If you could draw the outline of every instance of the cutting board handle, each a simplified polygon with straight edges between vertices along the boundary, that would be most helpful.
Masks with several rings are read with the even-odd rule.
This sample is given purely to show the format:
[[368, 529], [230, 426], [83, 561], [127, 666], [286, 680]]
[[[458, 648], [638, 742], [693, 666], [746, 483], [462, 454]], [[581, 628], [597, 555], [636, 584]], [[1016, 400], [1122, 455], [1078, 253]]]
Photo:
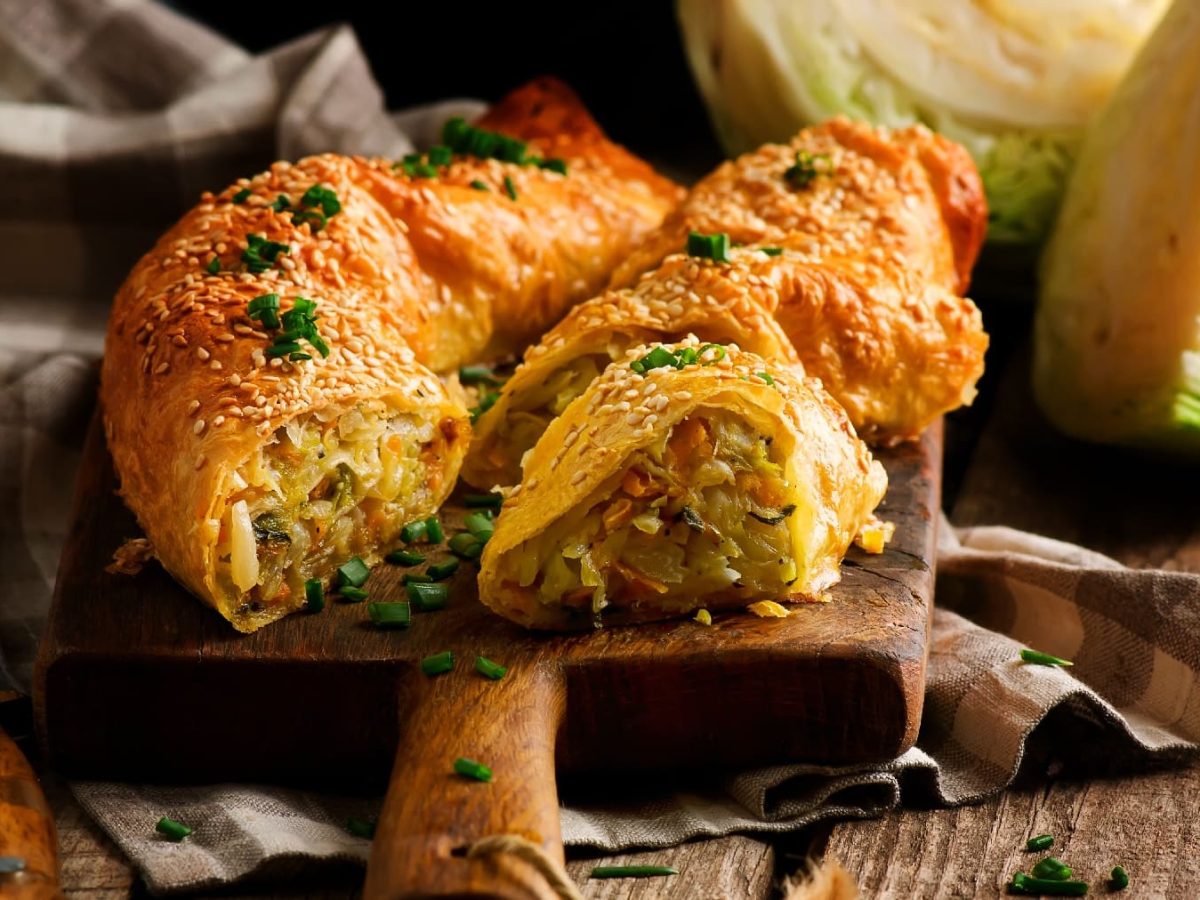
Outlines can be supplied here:
[[[418, 674], [414, 690], [404, 692], [401, 741], [373, 843], [364, 892], [368, 900], [400, 898], [502, 898], [506, 900], [551, 900], [559, 896], [533, 866], [504, 852], [468, 859], [467, 850], [479, 840], [497, 835], [518, 835], [541, 847], [557, 864], [563, 861], [555, 771], [555, 741], [563, 717], [565, 692], [560, 669], [545, 661], [524, 661], [495, 682], [474, 671], [475, 656], [458, 656], [454, 671], [433, 677]], [[493, 779], [485, 784], [454, 772], [454, 761], [462, 756], [490, 767]]]

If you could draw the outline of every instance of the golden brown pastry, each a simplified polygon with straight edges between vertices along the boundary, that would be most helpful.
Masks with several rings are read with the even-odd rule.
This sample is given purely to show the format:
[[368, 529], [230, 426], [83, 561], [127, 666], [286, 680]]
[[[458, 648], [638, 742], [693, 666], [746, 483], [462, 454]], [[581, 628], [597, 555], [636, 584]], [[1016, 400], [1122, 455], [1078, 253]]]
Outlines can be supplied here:
[[839, 405], [797, 367], [768, 362], [748, 352], [690, 339], [677, 344], [635, 347], [605, 370], [549, 427], [526, 460], [522, 484], [511, 493], [483, 554], [479, 583], [480, 597], [491, 609], [528, 628], [566, 629], [668, 617], [696, 610], [740, 607], [761, 600], [817, 599], [840, 578], [840, 560], [886, 491], [886, 474], [854, 432]]
[[787, 145], [768, 145], [723, 165], [698, 183], [658, 230], [617, 269], [611, 284], [625, 286], [685, 246], [689, 232], [726, 233], [734, 244], [748, 245], [730, 253], [729, 278], [760, 277], [771, 284], [763, 299], [793, 343], [809, 374], [818, 378], [845, 407], [862, 437], [882, 444], [915, 437], [938, 415], [972, 401], [988, 341], [973, 302], [962, 297], [986, 227], [986, 208], [978, 172], [963, 148], [920, 127], [893, 131], [838, 119], [801, 132]]
[[[454, 366], [489, 346], [514, 350], [526, 332], [537, 333], [604, 282], [613, 262], [673, 204], [678, 189], [605, 139], [568, 90], [542, 82], [514, 94], [485, 119], [486, 126], [533, 139], [526, 149], [511, 139], [503, 145], [510, 162], [460, 152], [447, 161], [426, 157], [417, 165], [328, 155], [275, 165], [268, 171], [201, 199], [134, 268], [114, 300], [102, 373], [101, 398], [109, 445], [124, 496], [169, 572], [243, 631], [250, 631], [304, 606], [308, 581], [323, 582], [355, 555], [370, 564], [408, 521], [432, 514], [453, 488], [471, 431], [460, 391], [448, 389], [425, 365]], [[538, 165], [526, 157], [536, 152], [558, 161]], [[558, 124], [568, 133], [549, 137]]]
[[686, 255], [674, 255], [630, 289], [609, 291], [576, 307], [525, 354], [524, 362], [500, 389], [494, 403], [476, 419], [474, 435], [462, 473], [465, 480], [482, 489], [519, 483], [521, 458], [532, 448], [548, 425], [613, 361], [623, 358], [628, 347], [659, 341], [672, 342], [694, 335], [707, 342], [732, 343], [771, 361], [790, 365], [798, 360], [787, 336], [764, 309], [772, 286], [758, 279], [734, 280], [723, 270]]

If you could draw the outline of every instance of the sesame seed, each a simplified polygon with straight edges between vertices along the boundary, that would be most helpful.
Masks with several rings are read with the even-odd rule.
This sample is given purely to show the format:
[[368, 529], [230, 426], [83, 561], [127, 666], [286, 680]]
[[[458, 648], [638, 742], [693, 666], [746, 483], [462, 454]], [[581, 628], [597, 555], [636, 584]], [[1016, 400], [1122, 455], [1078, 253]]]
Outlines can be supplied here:
[[210, 358], [210, 352], [203, 347], [197, 347], [197, 354], [198, 358], [202, 361], [206, 361]]
[[194, 424], [193, 429], [193, 433], [197, 435], [201, 434], [205, 428], [206, 422], [202, 419], [198, 419]]

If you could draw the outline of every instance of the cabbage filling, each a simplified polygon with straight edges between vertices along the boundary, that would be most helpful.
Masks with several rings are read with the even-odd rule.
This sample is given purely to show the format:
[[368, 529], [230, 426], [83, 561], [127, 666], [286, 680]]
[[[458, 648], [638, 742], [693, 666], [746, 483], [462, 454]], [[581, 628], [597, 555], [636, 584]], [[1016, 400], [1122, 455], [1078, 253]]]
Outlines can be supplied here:
[[713, 409], [697, 412], [630, 457], [624, 470], [606, 481], [552, 527], [507, 556], [505, 581], [522, 595], [540, 604], [562, 606], [599, 621], [605, 609], [640, 608], [674, 614], [705, 606], [742, 605], [760, 598], [787, 596], [800, 575], [792, 548], [797, 509], [781, 464], [773, 458], [772, 440], [726, 412]]
[[236, 613], [243, 615], [279, 605], [295, 606], [294, 597], [303, 597], [305, 580], [330, 578], [335, 568], [353, 556], [369, 557], [394, 540], [406, 521], [428, 513], [435, 506], [443, 475], [440, 463], [453, 432], [453, 419], [436, 424], [414, 414], [397, 412], [382, 401], [370, 401], [341, 414], [320, 409], [285, 424], [231, 476], [234, 488], [222, 516], [216, 552], [218, 590], [241, 601]]

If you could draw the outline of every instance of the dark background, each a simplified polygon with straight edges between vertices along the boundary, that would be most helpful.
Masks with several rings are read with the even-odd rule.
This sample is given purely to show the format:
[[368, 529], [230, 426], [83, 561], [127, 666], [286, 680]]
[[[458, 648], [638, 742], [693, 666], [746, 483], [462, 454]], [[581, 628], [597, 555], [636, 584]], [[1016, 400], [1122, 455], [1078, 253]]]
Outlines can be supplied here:
[[493, 100], [534, 77], [554, 74], [573, 86], [612, 138], [654, 161], [682, 158], [708, 162], [721, 156], [690, 75], [671, 0], [606, 0], [600, 4], [528, 0], [518, 3], [386, 3], [340, 2], [312, 6], [175, 0], [172, 6], [219, 31], [251, 51], [262, 51], [337, 21], [352, 24], [392, 109], [458, 96]]

